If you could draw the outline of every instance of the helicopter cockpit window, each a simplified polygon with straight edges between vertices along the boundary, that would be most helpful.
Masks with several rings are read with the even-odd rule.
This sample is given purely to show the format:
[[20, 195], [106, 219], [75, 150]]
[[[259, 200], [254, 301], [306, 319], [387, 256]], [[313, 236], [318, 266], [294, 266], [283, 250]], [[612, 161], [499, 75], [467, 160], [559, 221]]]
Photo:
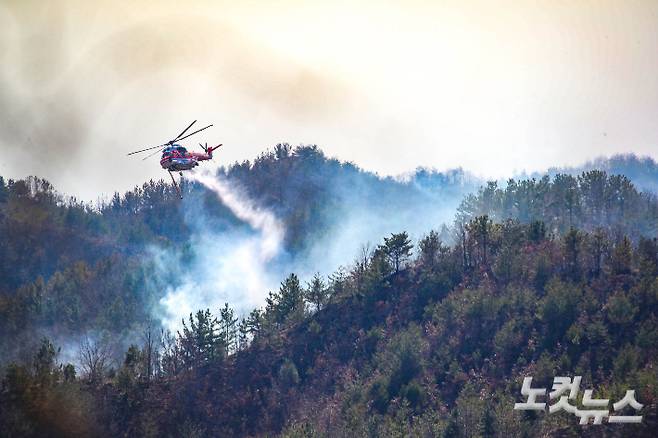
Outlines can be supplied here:
[[177, 147], [178, 152], [180, 152], [182, 154], [188, 153], [187, 152], [186, 148], [185, 148], [181, 146], [179, 146], [180, 147]]

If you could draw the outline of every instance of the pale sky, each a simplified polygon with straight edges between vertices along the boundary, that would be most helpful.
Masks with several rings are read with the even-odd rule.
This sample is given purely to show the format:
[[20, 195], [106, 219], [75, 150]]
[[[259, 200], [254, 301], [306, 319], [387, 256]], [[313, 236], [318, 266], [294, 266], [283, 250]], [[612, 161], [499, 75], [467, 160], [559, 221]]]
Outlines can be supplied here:
[[34, 174], [48, 178], [61, 191], [87, 200], [127, 189], [148, 179], [167, 177], [155, 156], [147, 161], [125, 155], [129, 151], [166, 142], [194, 119], [216, 126], [183, 144], [198, 147], [198, 142], [225, 143], [215, 160], [225, 164], [252, 158], [278, 142], [317, 144], [328, 154], [384, 175], [397, 175], [424, 166], [446, 169], [461, 166], [481, 176], [499, 178], [520, 170], [537, 171], [552, 166], [579, 164], [593, 157], [632, 152], [658, 159], [658, 1], [350, 1], [214, 1], [200, 2], [130, 1], [4, 1], [0, 5], [0, 175], [16, 178]]

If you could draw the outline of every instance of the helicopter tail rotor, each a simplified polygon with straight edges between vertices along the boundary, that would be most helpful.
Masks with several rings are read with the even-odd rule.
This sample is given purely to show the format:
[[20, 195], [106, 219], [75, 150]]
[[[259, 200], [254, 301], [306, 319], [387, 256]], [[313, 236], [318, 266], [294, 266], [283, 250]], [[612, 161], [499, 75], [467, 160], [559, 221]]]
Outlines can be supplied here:
[[218, 145], [213, 147], [207, 147], [206, 145], [206, 152], [210, 158], [212, 158], [212, 154], [214, 150], [218, 149], [218, 148], [223, 145], [221, 144]]

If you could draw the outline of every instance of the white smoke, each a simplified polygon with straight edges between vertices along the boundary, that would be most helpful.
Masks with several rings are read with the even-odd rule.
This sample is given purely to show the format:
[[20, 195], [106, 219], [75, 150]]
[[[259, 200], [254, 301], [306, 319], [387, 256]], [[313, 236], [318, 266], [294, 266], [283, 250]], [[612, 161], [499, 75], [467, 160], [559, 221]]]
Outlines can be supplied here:
[[271, 212], [258, 207], [235, 187], [231, 187], [228, 181], [222, 179], [206, 170], [191, 173], [191, 179], [196, 181], [202, 184], [215, 193], [223, 204], [229, 208], [236, 217], [246, 222], [253, 228], [261, 232], [261, 250], [259, 255], [262, 261], [269, 261], [280, 250], [284, 235], [284, 227]]
[[378, 203], [368, 201], [374, 193], [350, 182], [342, 182], [331, 186], [338, 204], [329, 221], [307, 236], [305, 247], [290, 254], [285, 251], [283, 243], [285, 231], [283, 223], [269, 210], [258, 205], [232, 180], [224, 178], [221, 173], [205, 169], [187, 172], [188, 178], [202, 185], [217, 195], [220, 202], [248, 227], [231, 226], [221, 233], [209, 226], [204, 206], [198, 204], [199, 199], [189, 199], [191, 208], [185, 214], [193, 234], [189, 238], [190, 257], [182, 263], [180, 251], [156, 249], [154, 260], [159, 270], [158, 284], [169, 281], [170, 285], [160, 303], [164, 313], [159, 315], [165, 327], [175, 330], [190, 313], [209, 308], [215, 314], [226, 302], [241, 315], [263, 305], [268, 292], [276, 290], [287, 275], [294, 272], [304, 283], [317, 273], [325, 277], [361, 257], [362, 247], [370, 242], [370, 249], [391, 233], [407, 231], [414, 240], [450, 221], [461, 196], [447, 194], [439, 203], [431, 196], [402, 197], [389, 193], [391, 208], [388, 212]]
[[[240, 313], [245, 313], [263, 304], [268, 291], [276, 287], [279, 280], [268, 270], [268, 263], [281, 252], [284, 235], [284, 228], [280, 221], [269, 211], [259, 207], [231, 182], [230, 182], [206, 170], [190, 172], [189, 178], [202, 184], [217, 195], [219, 199], [235, 216], [249, 225], [253, 232], [232, 231], [225, 233], [214, 233], [205, 231], [192, 237], [192, 248], [195, 256], [191, 268], [183, 274], [182, 281], [179, 286], [169, 288], [161, 301], [165, 311], [162, 323], [171, 330], [180, 328], [181, 320], [197, 310], [209, 308], [215, 313], [226, 301]], [[171, 265], [177, 266], [179, 262], [176, 257], [168, 252], [161, 252], [158, 257], [161, 270]]]

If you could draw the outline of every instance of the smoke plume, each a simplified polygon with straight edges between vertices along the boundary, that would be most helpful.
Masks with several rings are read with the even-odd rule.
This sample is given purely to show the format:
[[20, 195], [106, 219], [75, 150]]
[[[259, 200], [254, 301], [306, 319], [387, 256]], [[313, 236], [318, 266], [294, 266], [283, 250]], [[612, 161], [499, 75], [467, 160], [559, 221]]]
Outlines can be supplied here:
[[237, 217], [250, 225], [253, 229], [258, 230], [261, 234], [261, 245], [259, 259], [263, 261], [267, 261], [273, 257], [279, 250], [284, 236], [284, 230], [282, 224], [276, 219], [272, 213], [256, 206], [243, 194], [239, 193], [239, 189], [230, 186], [230, 183], [213, 174], [205, 168], [203, 171], [198, 171], [191, 173], [191, 179], [200, 183], [215, 193], [223, 204], [227, 206]]
[[[161, 302], [164, 308], [163, 324], [168, 328], [173, 330], [179, 327], [181, 320], [192, 312], [208, 307], [215, 311], [228, 301], [239, 313], [244, 313], [263, 304], [265, 295], [278, 284], [278, 278], [271, 273], [268, 264], [282, 252], [282, 244], [284, 236], [284, 228], [280, 221], [269, 211], [258, 206], [250, 199], [234, 184], [208, 171], [191, 172], [190, 178], [215, 193], [221, 202], [239, 219], [249, 225], [250, 231], [232, 229], [222, 233], [200, 228], [197, 235], [192, 236], [191, 245], [194, 257], [191, 268], [183, 275], [181, 283], [174, 287], [170, 287]], [[157, 265], [164, 271], [169, 265], [180, 266], [180, 261], [175, 254], [161, 250], [156, 252]]]

